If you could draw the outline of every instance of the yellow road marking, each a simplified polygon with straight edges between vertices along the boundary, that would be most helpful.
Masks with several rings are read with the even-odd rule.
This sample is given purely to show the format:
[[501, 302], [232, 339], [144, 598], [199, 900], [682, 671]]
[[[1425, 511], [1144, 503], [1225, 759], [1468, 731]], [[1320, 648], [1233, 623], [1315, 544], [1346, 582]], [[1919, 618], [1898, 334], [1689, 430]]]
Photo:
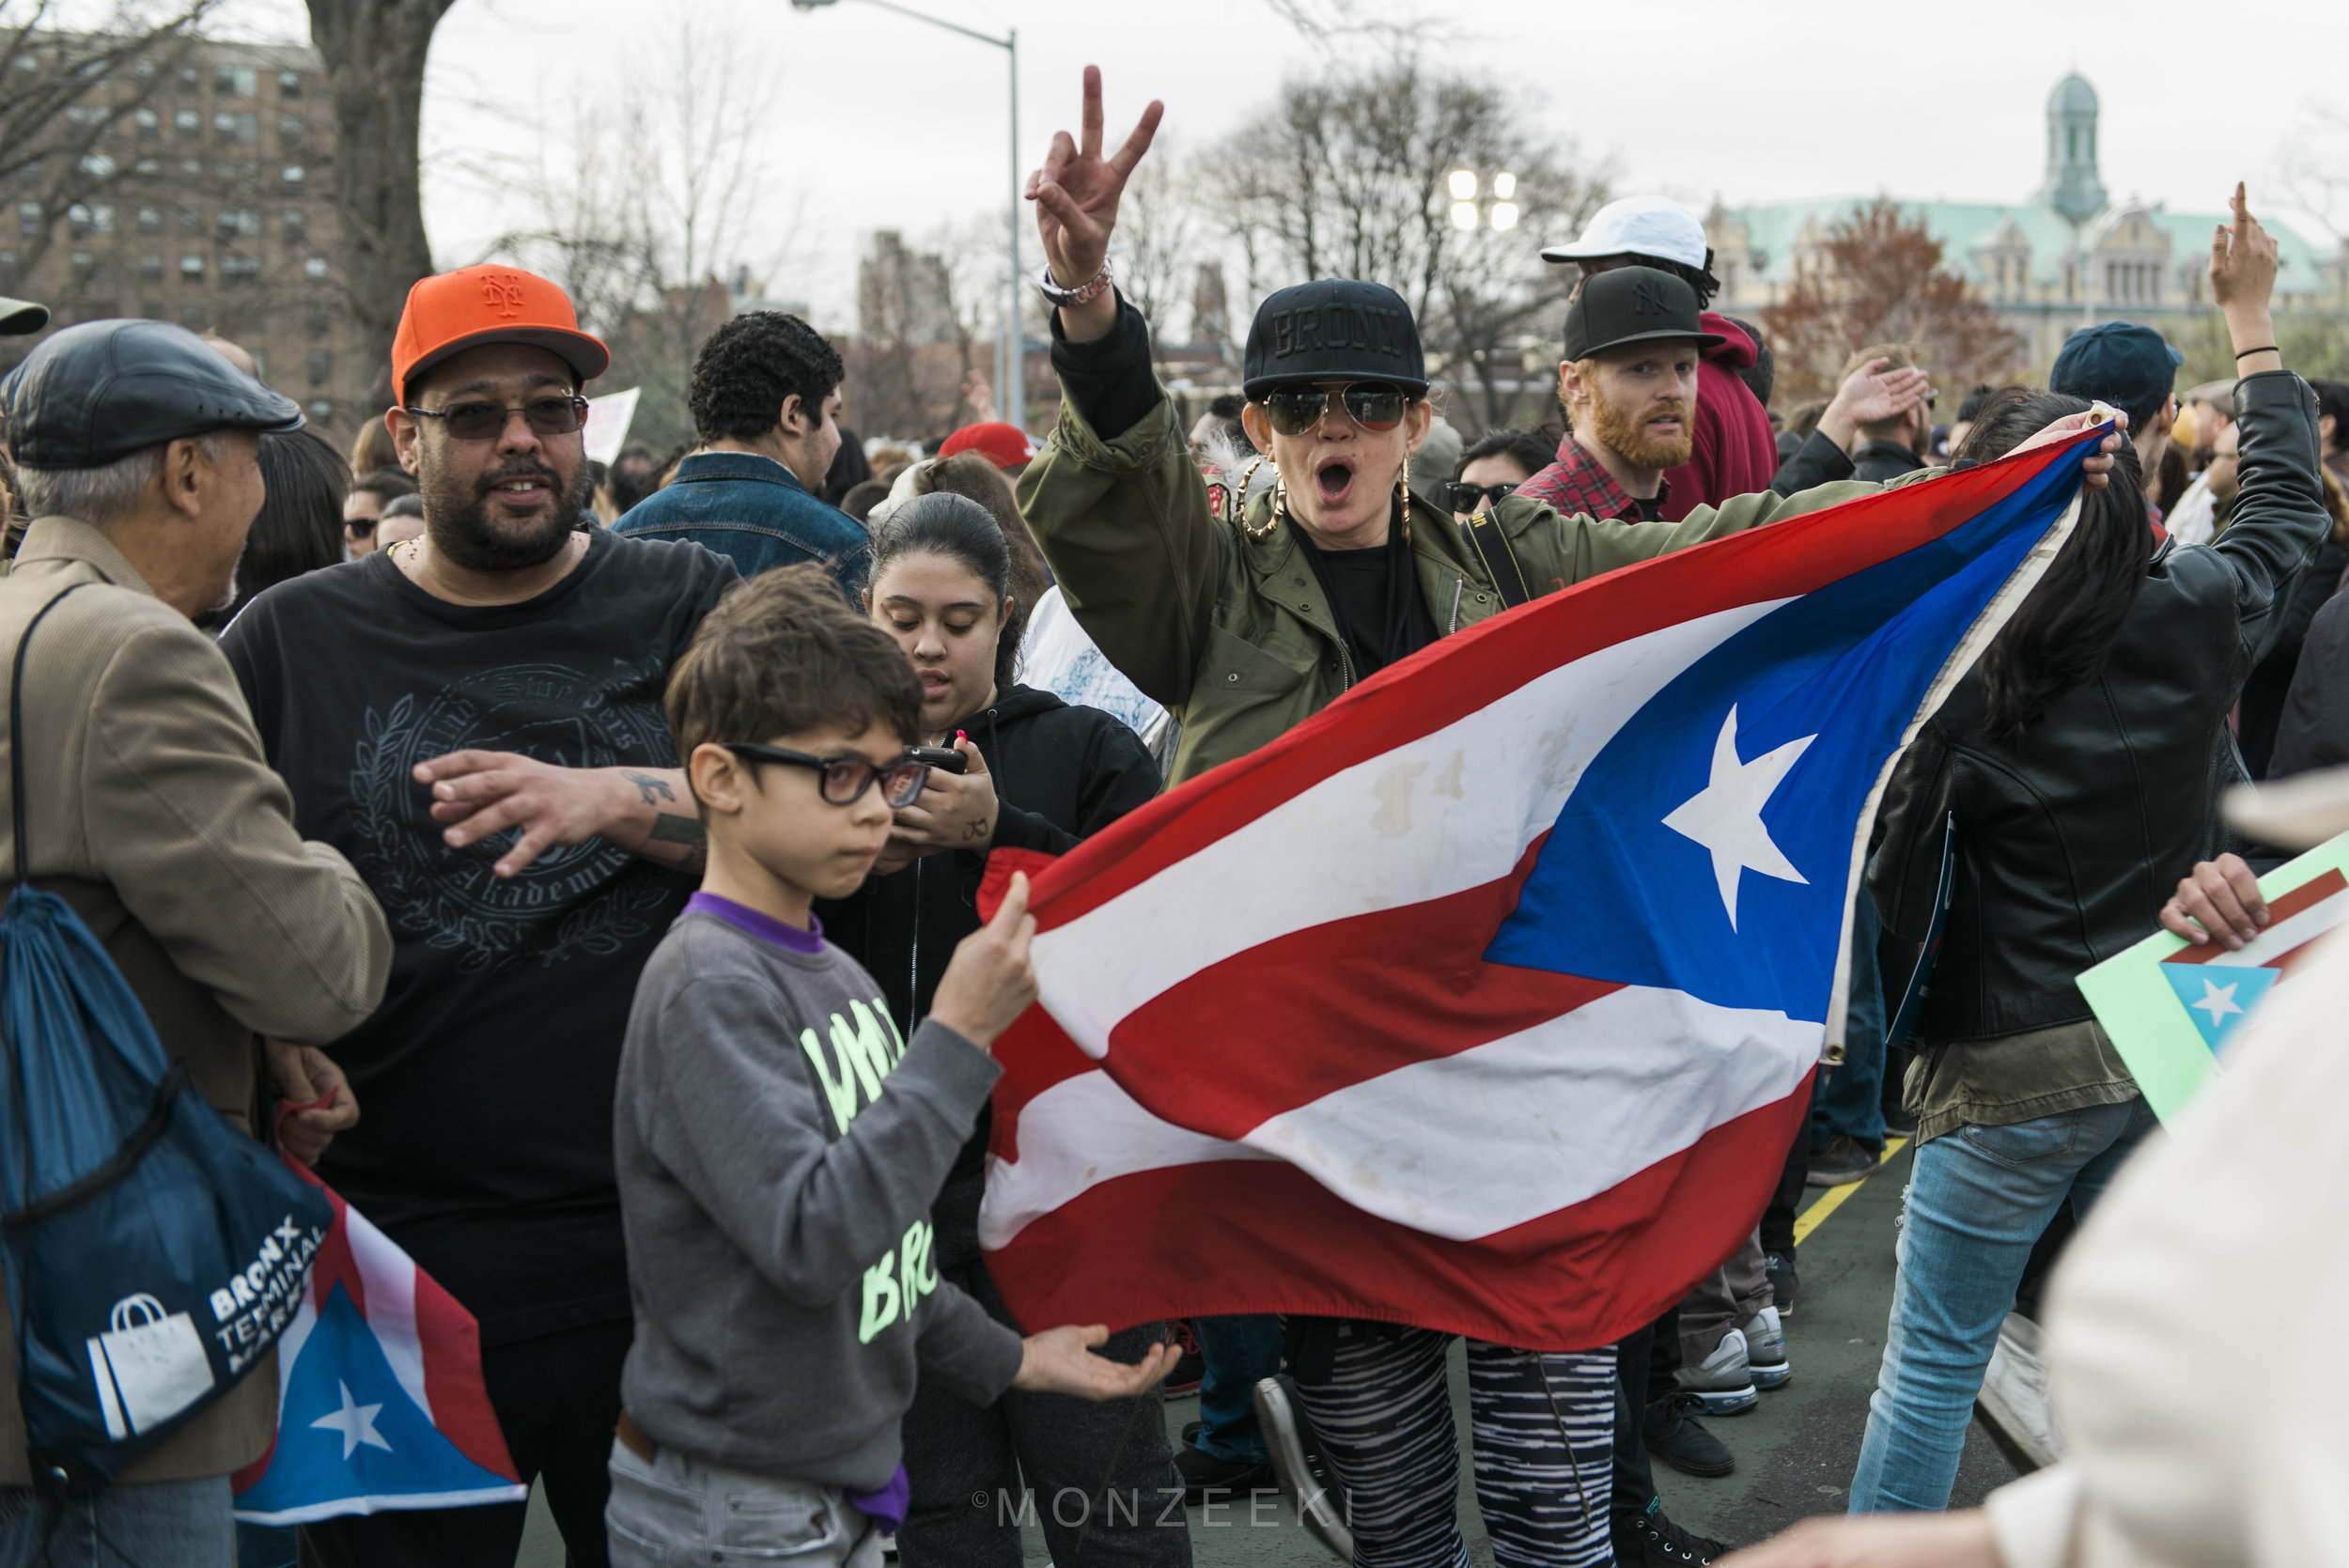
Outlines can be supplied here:
[[[1797, 1217], [1794, 1228], [1794, 1239], [1797, 1246], [1871, 1178], [1864, 1179], [1831, 1188]], [[1891, 1160], [1909, 1141], [1906, 1137], [1890, 1137], [1888, 1141], [1879, 1161], [1879, 1168]]]

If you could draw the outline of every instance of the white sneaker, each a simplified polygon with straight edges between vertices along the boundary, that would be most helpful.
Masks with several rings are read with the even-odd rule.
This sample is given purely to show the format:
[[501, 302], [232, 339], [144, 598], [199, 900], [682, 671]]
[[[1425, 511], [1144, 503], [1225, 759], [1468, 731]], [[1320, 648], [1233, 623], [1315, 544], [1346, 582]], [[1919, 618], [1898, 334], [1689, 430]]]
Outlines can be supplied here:
[[1770, 1389], [1781, 1387], [1791, 1380], [1792, 1371], [1787, 1356], [1779, 1310], [1774, 1305], [1763, 1309], [1743, 1326], [1741, 1331], [1747, 1344], [1749, 1368], [1753, 1384], [1760, 1389]]
[[1698, 1366], [1682, 1365], [1676, 1374], [1680, 1388], [1702, 1400], [1709, 1415], [1730, 1415], [1750, 1409], [1758, 1401], [1745, 1334], [1738, 1328], [1729, 1329], [1717, 1348]]

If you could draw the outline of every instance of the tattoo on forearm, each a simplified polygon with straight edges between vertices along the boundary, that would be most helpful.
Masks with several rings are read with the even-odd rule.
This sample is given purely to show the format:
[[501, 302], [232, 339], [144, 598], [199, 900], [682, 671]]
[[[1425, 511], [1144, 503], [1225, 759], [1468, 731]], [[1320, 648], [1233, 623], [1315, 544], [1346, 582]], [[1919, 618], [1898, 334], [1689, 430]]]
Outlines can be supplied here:
[[707, 835], [705, 825], [697, 816], [688, 816], [664, 812], [657, 815], [648, 832], [649, 839], [700, 847], [706, 845]]
[[[642, 803], [651, 805], [663, 801], [675, 801], [676, 796], [672, 787], [666, 780], [653, 774], [630, 769], [624, 771], [624, 776], [639, 789]], [[654, 836], [661, 836], [656, 827]]]
[[981, 817], [966, 823], [965, 835], [967, 840], [975, 841], [984, 839], [988, 835], [989, 824], [988, 818]]

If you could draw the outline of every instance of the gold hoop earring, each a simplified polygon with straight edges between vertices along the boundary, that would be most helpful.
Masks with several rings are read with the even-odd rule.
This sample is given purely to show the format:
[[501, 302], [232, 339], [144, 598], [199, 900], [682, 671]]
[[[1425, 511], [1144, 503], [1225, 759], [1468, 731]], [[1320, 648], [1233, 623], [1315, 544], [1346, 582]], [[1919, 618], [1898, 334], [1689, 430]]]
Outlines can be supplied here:
[[1407, 551], [1410, 544], [1410, 503], [1411, 493], [1408, 484], [1408, 453], [1403, 461], [1398, 480], [1398, 502], [1402, 521], [1402, 539]]
[[1251, 462], [1241, 480], [1238, 499], [1236, 503], [1236, 515], [1244, 536], [1252, 543], [1263, 543], [1269, 539], [1287, 514], [1284, 481], [1281, 479], [1276, 464], [1274, 493], [1267, 522], [1260, 528], [1251, 528], [1245, 520], [1246, 498], [1255, 472], [1267, 460], [1261, 456]]

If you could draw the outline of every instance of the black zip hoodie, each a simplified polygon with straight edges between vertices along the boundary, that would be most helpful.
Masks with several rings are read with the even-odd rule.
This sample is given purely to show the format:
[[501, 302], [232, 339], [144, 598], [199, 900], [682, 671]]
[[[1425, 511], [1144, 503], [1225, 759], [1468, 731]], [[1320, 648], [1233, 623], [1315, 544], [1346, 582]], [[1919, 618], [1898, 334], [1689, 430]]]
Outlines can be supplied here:
[[[1161, 786], [1159, 771], [1139, 737], [1120, 721], [1098, 709], [1067, 704], [1048, 691], [1014, 684], [999, 689], [996, 703], [958, 722], [985, 758], [1000, 804], [993, 846], [1061, 854], [1153, 798]], [[817, 905], [826, 938], [852, 956], [879, 982], [903, 1038], [927, 1015], [937, 985], [960, 939], [982, 925], [976, 904], [987, 859], [964, 850], [928, 855], [901, 872], [869, 878], [855, 895]], [[958, 1157], [933, 1212], [938, 1265], [957, 1268], [979, 1262], [976, 1224], [990, 1118], [983, 1111], [976, 1130]]]

